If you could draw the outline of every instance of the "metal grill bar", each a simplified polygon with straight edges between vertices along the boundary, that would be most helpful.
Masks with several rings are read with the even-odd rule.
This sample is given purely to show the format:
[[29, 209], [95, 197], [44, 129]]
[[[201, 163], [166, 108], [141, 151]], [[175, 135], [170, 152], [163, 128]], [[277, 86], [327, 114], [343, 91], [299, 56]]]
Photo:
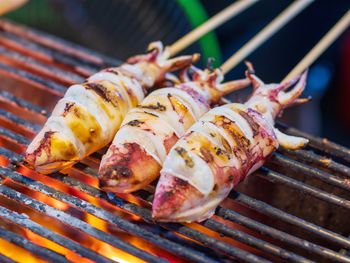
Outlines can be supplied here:
[[69, 262], [64, 256], [53, 251], [49, 249], [39, 246], [17, 234], [0, 227], [0, 237], [3, 239], [8, 241], [29, 251], [50, 262], [54, 262], [65, 263]]
[[[65, 181], [66, 183], [68, 179], [70, 181], [74, 180], [74, 178], [61, 176], [61, 177], [63, 180], [66, 179]], [[81, 189], [82, 189], [81, 185], [82, 184], [78, 181], [75, 182], [79, 184], [78, 188]], [[96, 189], [94, 190], [98, 191], [100, 190]], [[86, 186], [87, 187], [91, 188], [92, 187]], [[132, 205], [131, 203], [130, 205]]]
[[0, 91], [0, 101], [6, 102], [6, 103], [14, 105], [20, 108], [22, 108], [37, 114], [42, 115], [45, 117], [49, 117], [49, 113], [45, 110], [42, 108], [38, 106], [28, 102], [19, 98], [18, 98], [10, 93], [5, 91]]
[[0, 32], [0, 43], [15, 50], [19, 51], [23, 51], [27, 54], [44, 62], [52, 63], [53, 61], [56, 64], [66, 68], [72, 70], [72, 69], [85, 76], [89, 75], [99, 69], [96, 65], [64, 54], [53, 49], [48, 48], [40, 45], [31, 41], [19, 37], [11, 33], [7, 32]]
[[108, 263], [113, 262], [103, 256], [98, 254], [93, 251], [86, 248], [78, 243], [73, 241], [46, 228], [29, 219], [27, 216], [16, 213], [3, 207], [0, 207], [0, 216], [5, 219], [14, 224], [24, 227], [33, 232], [68, 249], [73, 251], [81, 256], [92, 260], [98, 262]]
[[[142, 208], [129, 202], [128, 202], [121, 198], [114, 196], [109, 197], [109, 194], [98, 189], [92, 186], [86, 184], [72, 177], [64, 175], [60, 173], [54, 173], [49, 175], [50, 177], [64, 183], [65, 184], [78, 190], [97, 198], [100, 198], [115, 206], [116, 206], [133, 215], [137, 215], [144, 219], [141, 215], [143, 215]], [[207, 236], [199, 233], [199, 237], [195, 240], [204, 244], [208, 245], [203, 237]], [[153, 225], [157, 230], [163, 233], [165, 228], [166, 231], [169, 229], [159, 226]], [[127, 209], [129, 207], [134, 208], [133, 213]], [[204, 248], [205, 253], [209, 253], [208, 248]], [[154, 223], [152, 219], [145, 222]], [[140, 209], [140, 213], [136, 212]], [[185, 241], [183, 240], [180, 242], [182, 243]], [[113, 200], [109, 199], [113, 197]], [[120, 205], [116, 205], [117, 202]], [[170, 233], [168, 230], [166, 233]], [[246, 259], [242, 261], [247, 261]]]
[[26, 129], [28, 129], [28, 128], [35, 132], [38, 132], [41, 128], [41, 126], [22, 119], [11, 113], [7, 111], [0, 109], [0, 119], [4, 120], [5, 121], [10, 121], [17, 125], [18, 126], [20, 126]]
[[[275, 255], [279, 255], [283, 258], [293, 259], [295, 258], [297, 263], [302, 258], [298, 256], [269, 244], [266, 242], [260, 240], [260, 242], [255, 242], [258, 246], [263, 244], [266, 249], [266, 251], [270, 252], [272, 252], [268, 250], [272, 250], [275, 251]], [[238, 233], [239, 232], [239, 236], [243, 237], [243, 241], [245, 241], [244, 243], [250, 244], [252, 242], [256, 241], [258, 239], [252, 240], [255, 239], [246, 234], [239, 231], [231, 230], [233, 231], [228, 233], [234, 236], [234, 233]], [[58, 174], [60, 181], [65, 181], [63, 180], [68, 179], [70, 181], [75, 180], [75, 184], [79, 184], [79, 189], [81, 189], [82, 183], [73, 178], [68, 178]], [[9, 157], [14, 154], [9, 151], [0, 151], [0, 155], [2, 153], [8, 157]], [[226, 228], [224, 228], [224, 225], [220, 224], [221, 226], [221, 230], [223, 229], [227, 232]], [[74, 187], [75, 186], [71, 183], [67, 183], [67, 181], [64, 182], [69, 185]], [[86, 185], [83, 186], [86, 188], [93, 188], [93, 187]], [[19, 156], [15, 156], [15, 157], [17, 161], [20, 157]], [[105, 196], [105, 200], [109, 201], [109, 198]], [[91, 191], [88, 192], [84, 191], [87, 193], [91, 195]], [[98, 197], [99, 193], [92, 196], [94, 196]], [[93, 189], [99, 192], [99, 190], [95, 188]], [[9, 178], [14, 179], [13, 177], [9, 176], [8, 175]], [[110, 218], [108, 221], [113, 222]], [[125, 205], [133, 205], [129, 203]], [[0, 168], [1, 171], [4, 168]], [[151, 221], [150, 217], [148, 220]], [[135, 213], [138, 215], [140, 214]], [[18, 180], [15, 181], [18, 182]], [[103, 194], [103, 192], [100, 193]], [[81, 206], [83, 205], [78, 205]], [[226, 232], [221, 232], [224, 233]]]
[[[111, 223], [113, 223], [124, 230], [138, 236], [143, 232], [139, 229], [135, 229], [126, 227], [121, 225], [120, 222], [115, 222], [122, 220], [119, 218], [117, 218], [109, 213], [77, 198], [72, 197], [52, 189], [38, 182], [25, 177], [17, 173], [12, 172], [9, 170], [4, 168], [0, 168], [0, 172], [7, 177], [34, 190], [39, 191], [48, 195], [75, 206], [78, 208], [90, 213], [96, 216], [106, 220]], [[290, 258], [294, 258], [298, 259], [298, 256], [292, 256], [292, 253], [285, 253], [281, 249], [280, 255]], [[246, 255], [238, 250], [237, 255], [233, 254], [233, 255], [238, 257], [242, 260], [246, 260]], [[148, 240], [153, 242], [162, 247], [164, 247], [163, 240], [159, 240], [159, 242], [154, 242], [158, 239], [152, 239], [148, 238]], [[198, 257], [194, 258], [190, 255], [183, 255], [192, 260], [199, 262]], [[181, 251], [173, 251], [174, 250], [172, 246], [169, 246], [171, 250], [179, 255], [181, 255], [184, 253]], [[221, 245], [225, 250], [225, 252], [228, 252], [228, 246], [223, 244]], [[3, 151], [7, 156], [11, 154], [9, 151]], [[247, 241], [249, 240], [249, 236], [243, 233], [240, 235], [245, 235]], [[147, 211], [149, 215], [148, 217], [148, 221], [152, 221], [150, 218], [150, 211]], [[205, 262], [209, 262], [207, 258], [204, 261], [200, 260], [200, 262]], [[190, 235], [197, 234], [194, 232], [189, 232]], [[198, 235], [202, 236], [201, 241], [206, 240], [203, 239], [204, 235]], [[262, 242], [268, 247], [268, 243], [261, 241]], [[210, 237], [209, 242], [213, 242]], [[269, 248], [274, 247], [271, 244]], [[67, 198], [72, 199], [67, 201]], [[133, 205], [130, 202], [129, 205]]]
[[261, 250], [272, 254], [279, 257], [284, 260], [288, 260], [290, 262], [313, 262], [303, 257], [274, 245], [254, 237], [243, 232], [226, 226], [217, 222], [216, 220], [208, 219], [202, 224], [206, 227], [214, 231], [219, 232], [225, 235], [235, 239], [241, 242], [252, 246]]
[[342, 164], [338, 163], [333, 160], [319, 155], [313, 152], [305, 150], [294, 150], [292, 151], [290, 150], [281, 149], [278, 151], [287, 155], [295, 158], [299, 161], [312, 164], [317, 166], [321, 168], [324, 168], [339, 175], [343, 176], [350, 177], [350, 168]]
[[[350, 191], [350, 185], [348, 182], [349, 179], [342, 179], [338, 177], [332, 175], [326, 172], [320, 170], [314, 167], [311, 167], [307, 165], [298, 162], [294, 160], [284, 156], [278, 153], [274, 153], [271, 158], [269, 164], [276, 164], [280, 166], [288, 167], [289, 168], [293, 171], [299, 173], [301, 173], [308, 176], [316, 178], [327, 183], [338, 187], [343, 189], [347, 191]], [[269, 167], [272, 165], [266, 165]]]
[[26, 195], [16, 191], [4, 185], [0, 185], [0, 195], [1, 195], [31, 208], [39, 212], [49, 216], [69, 226], [71, 226], [84, 232], [89, 234], [97, 239], [109, 244], [115, 247], [123, 250], [142, 259], [153, 262], [166, 262], [168, 261], [159, 258], [137, 248], [132, 245], [121, 240], [117, 237], [104, 232], [99, 230], [84, 222], [72, 216], [50, 206], [46, 204], [36, 200]]
[[[281, 248], [265, 241], [261, 240], [241, 231], [231, 228], [215, 220], [211, 219], [208, 219], [200, 224], [206, 227], [223, 235], [230, 237], [243, 243], [259, 249], [281, 258], [281, 259], [288, 260], [292, 262], [310, 262], [309, 260], [303, 257], [289, 251]], [[144, 190], [140, 190], [133, 195], [139, 197], [144, 201], [146, 201], [151, 204], [151, 200], [153, 199], [153, 195], [148, 192]]]
[[0, 156], [4, 156], [5, 157], [9, 160], [10, 160], [11, 164], [16, 165], [21, 163], [23, 159], [21, 155], [16, 154], [9, 150], [5, 148], [1, 147], [0, 148]]
[[[320, 227], [275, 208], [261, 201], [252, 198], [240, 193], [233, 191], [230, 196], [232, 198], [236, 201], [240, 202], [258, 211], [268, 215], [273, 216], [284, 221], [300, 227], [324, 238], [328, 240], [344, 247], [350, 247], [350, 240], [344, 237], [333, 232]], [[86, 193], [96, 197], [100, 197], [108, 201], [110, 200], [105, 197], [103, 192], [91, 186], [85, 185], [75, 179], [71, 177], [66, 177], [63, 175], [56, 173], [53, 177], [58, 180], [65, 183], [70, 186], [74, 187]], [[5, 149], [0, 149], [0, 155], [3, 155], [10, 159], [14, 162], [21, 162], [21, 156], [13, 154], [13, 153]], [[125, 201], [120, 202], [124, 208], [127, 204], [123, 204]], [[209, 222], [209, 226], [204, 223], [206, 227], [210, 228], [210, 220]], [[152, 199], [150, 195], [148, 198], [145, 197], [145, 199]], [[242, 241], [244, 243], [249, 239]], [[116, 200], [119, 202], [120, 200]], [[129, 210], [133, 208], [129, 208]]]
[[[144, 220], [149, 223], [153, 223], [151, 216], [150, 210], [136, 205], [132, 203], [128, 202], [121, 198], [113, 194], [108, 194], [92, 186], [87, 185], [72, 177], [66, 176], [59, 173], [54, 173], [49, 175], [51, 177], [65, 183], [66, 184], [77, 189], [94, 197], [100, 198], [124, 210], [131, 214], [139, 216]], [[176, 224], [158, 224], [163, 228], [168, 230], [175, 231], [186, 236], [213, 248], [221, 250], [229, 254], [233, 255], [238, 256], [244, 261], [250, 262], [253, 259], [249, 258], [246, 258], [244, 254], [235, 255], [230, 246], [222, 242], [218, 242], [218, 240], [207, 236], [199, 232], [188, 227]]]
[[0, 254], [0, 262], [5, 263], [16, 263], [16, 262], [9, 258], [4, 255]]
[[308, 185], [296, 180], [283, 175], [277, 172], [268, 169], [264, 167], [259, 170], [257, 174], [263, 178], [267, 179], [272, 182], [278, 182], [286, 185], [304, 193], [311, 195], [319, 199], [338, 206], [348, 209], [350, 209], [350, 201], [344, 199], [335, 195], [329, 193]]
[[262, 213], [266, 215], [272, 216], [283, 221], [302, 228], [329, 241], [339, 245], [346, 248], [350, 248], [350, 239], [342, 236], [336, 233], [316, 225], [306, 221], [302, 219], [287, 213], [281, 210], [271, 206], [264, 202], [255, 199], [241, 193], [233, 190], [230, 194], [230, 198], [251, 208], [258, 212]]
[[[70, 204], [84, 211], [94, 215], [116, 225], [120, 228], [128, 232], [141, 237], [152, 242], [181, 256], [184, 256], [192, 260], [199, 262], [211, 262], [211, 260], [202, 256], [202, 258], [197, 255], [193, 255], [194, 251], [186, 251], [186, 249], [177, 245], [178, 244], [171, 243], [159, 237], [146, 232], [141, 228], [111, 214], [82, 200], [55, 190], [44, 185], [36, 181], [34, 181], [17, 173], [14, 173], [9, 170], [4, 168], [0, 168], [0, 172], [7, 177], [36, 191], [38, 191]], [[219, 244], [218, 248], [222, 248], [226, 252], [243, 260], [249, 254], [244, 251], [229, 246], [224, 243], [212, 238], [207, 237], [198, 233], [198, 241], [207, 241], [212, 243], [215, 241]], [[251, 262], [261, 262], [261, 260], [255, 260]], [[189, 232], [190, 234], [194, 234], [196, 232]], [[150, 218], [149, 221], [153, 221]]]
[[[315, 253], [325, 257], [331, 258], [334, 260], [339, 260], [339, 257], [342, 262], [350, 262], [350, 258], [345, 257], [338, 253], [331, 250], [315, 244], [301, 239], [288, 234], [258, 222], [252, 219], [246, 217], [242, 215], [235, 211], [219, 206], [215, 214], [221, 217], [226, 220], [230, 220], [231, 221], [265, 234], [270, 236], [276, 239], [287, 243], [291, 245], [297, 246], [304, 249], [310, 250], [310, 246], [312, 246], [311, 250]], [[216, 224], [221, 224], [211, 219], [207, 219], [202, 225], [206, 225], [207, 223], [212, 224], [212, 220]], [[298, 259], [293, 258], [294, 261]], [[151, 197], [146, 199], [152, 199]], [[226, 225], [221, 225], [224, 227]]]
[[350, 149], [347, 148], [332, 142], [324, 138], [315, 137], [311, 135], [291, 127], [289, 127], [283, 123], [277, 122], [277, 126], [287, 133], [293, 135], [303, 137], [309, 139], [309, 143], [308, 145], [313, 148], [322, 152], [324, 152], [332, 156], [337, 157], [344, 160], [348, 162], [350, 162]]
[[326, 258], [340, 262], [350, 262], [350, 258], [326, 248], [307, 241], [296, 237], [289, 234], [260, 223], [247, 217], [243, 216], [236, 212], [222, 207], [217, 208], [217, 214], [225, 219], [229, 220], [264, 234], [281, 241], [304, 249], [308, 251], [311, 251]]
[[[135, 211], [132, 211], [132, 213], [135, 213]], [[148, 220], [151, 220], [149, 217]], [[321, 251], [322, 251], [322, 249], [318, 250]], [[141, 209], [143, 208], [138, 208]], [[131, 205], [132, 205], [132, 204], [131, 203]], [[300, 242], [300, 239], [299, 240]], [[305, 249], [305, 246], [304, 247]]]
[[3, 30], [24, 38], [47, 47], [54, 49], [71, 56], [93, 63], [97, 66], [105, 67], [111, 65], [116, 65], [120, 64], [120, 61], [103, 55], [94, 51], [73, 43], [46, 33], [35, 29], [27, 27], [5, 19], [0, 19], [0, 26]]
[[52, 79], [61, 83], [70, 84], [76, 83], [80, 83], [85, 79], [80, 76], [74, 73], [63, 70], [57, 67], [40, 62], [30, 57], [22, 55], [19, 53], [8, 49], [4, 47], [0, 47], [0, 56], [6, 60], [16, 64], [21, 68], [24, 68], [36, 73]]
[[0, 135], [5, 138], [11, 140], [9, 141], [14, 141], [16, 143], [23, 145], [28, 145], [28, 139], [21, 135], [13, 132], [7, 129], [0, 127]]
[[142, 228], [107, 211], [95, 206], [88, 202], [56, 190], [40, 182], [34, 180], [5, 168], [0, 168], [0, 174], [6, 178], [8, 178], [35, 191], [37, 191], [73, 206], [85, 212], [89, 213], [106, 221], [131, 234], [138, 236], [159, 246], [175, 254], [186, 258], [196, 262], [216, 262], [200, 253], [197, 253], [184, 247], [160, 237]]
[[[254, 255], [243, 250], [236, 250], [232, 249], [233, 247], [227, 244], [209, 236], [205, 235], [200, 232], [189, 227], [184, 226], [179, 224], [171, 223], [166, 224], [159, 224], [164, 228], [173, 231], [175, 231], [185, 236], [200, 242], [204, 243], [206, 246], [211, 247], [232, 255], [236, 258], [246, 262], [271, 262], [261, 258]], [[151, 222], [151, 215], [150, 211], [144, 210], [144, 215], [146, 215], [147, 219], [143, 217], [144, 220]], [[141, 206], [137, 208], [142, 209]]]
[[[332, 257], [335, 255], [339, 256], [336, 252], [329, 250], [328, 249], [327, 253], [325, 252], [325, 248], [313, 244], [313, 247], [314, 246], [318, 248], [317, 251], [317, 253], [322, 254], [326, 254], [324, 255], [322, 256], [327, 256]], [[146, 214], [147, 212], [141, 207], [130, 207], [134, 205], [133, 204], [129, 204], [130, 206], [129, 210], [132, 210], [134, 214], [135, 213], [134, 209], [143, 210], [144, 217], [145, 216], [151, 216]], [[297, 239], [298, 243], [297, 241], [296, 244], [292, 243], [292, 238], [291, 240], [287, 240], [291, 243], [295, 245], [304, 241], [300, 239]], [[260, 232], [264, 232], [262, 231], [267, 228], [266, 227], [266, 225], [264, 229], [264, 227], [261, 227], [254, 230], [258, 230]], [[114, 196], [113, 194], [109, 194], [111, 200], [112, 200], [119, 197]], [[264, 225], [261, 224], [251, 219], [249, 219], [257, 225], [262, 226], [264, 226]], [[226, 210], [242, 217], [244, 217], [238, 214], [238, 213], [231, 210]], [[219, 211], [217, 214], [217, 215], [221, 216], [225, 219], [228, 219], [224, 216], [220, 215]], [[346, 260], [350, 260], [350, 259], [345, 257], [345, 261], [343, 262], [346, 262]], [[303, 248], [308, 248], [308, 246], [303, 246]], [[163, 224], [161, 224], [162, 226], [166, 227], [168, 227]], [[270, 228], [274, 231], [279, 231], [277, 230]], [[115, 197], [112, 199], [111, 195]], [[306, 243], [308, 244], [312, 244], [313, 243]], [[290, 236], [293, 238], [296, 238], [292, 236]], [[241, 222], [242, 224], [245, 222]], [[141, 213], [142, 211], [138, 212]], [[316, 254], [316, 251], [314, 251], [315, 252]]]
[[9, 75], [14, 78], [17, 79], [21, 80], [38, 88], [49, 92], [57, 96], [63, 96], [66, 90], [66, 87], [49, 80], [43, 78], [39, 76], [29, 72], [12, 67], [2, 63], [0, 63], [0, 73], [4, 74]]

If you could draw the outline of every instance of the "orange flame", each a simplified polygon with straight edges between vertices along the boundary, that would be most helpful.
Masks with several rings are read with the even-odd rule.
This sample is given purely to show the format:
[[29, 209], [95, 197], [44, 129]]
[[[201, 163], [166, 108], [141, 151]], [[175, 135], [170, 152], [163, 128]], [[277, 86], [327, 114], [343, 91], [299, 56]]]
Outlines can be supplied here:
[[[26, 213], [32, 220], [53, 231], [76, 241], [82, 245], [106, 257], [119, 262], [144, 262], [134, 256], [85, 234], [65, 226], [60, 222], [53, 220], [49, 217], [28, 209], [18, 205], [17, 213]], [[80, 198], [87, 201], [96, 206], [101, 207], [109, 211], [132, 221], [140, 221], [139, 217], [127, 214], [119, 209], [98, 198], [93, 197], [78, 190], [70, 187], [63, 183], [53, 179], [48, 176], [36, 173], [37, 172], [20, 165], [16, 171], [32, 179], [42, 182], [51, 187], [63, 192]], [[105, 221], [90, 214], [82, 212], [77, 217], [100, 230], [113, 235], [137, 247], [154, 254], [163, 253], [151, 244], [139, 238], [128, 234]], [[59, 245], [28, 230], [23, 228], [26, 237], [34, 243], [52, 250], [65, 256], [70, 260], [74, 262], [87, 263], [92, 261], [82, 257], [66, 248]], [[67, 204], [38, 192], [16, 184], [8, 179], [8, 185], [23, 193], [32, 197], [39, 201], [47, 204], [62, 211], [71, 211], [71, 206]], [[141, 203], [135, 198], [131, 196], [126, 198], [135, 203]], [[35, 261], [35, 256], [32, 256], [27, 259], [34, 259], [26, 262], [42, 262], [40, 261]], [[11, 247], [13, 254], [16, 254], [17, 248]], [[28, 253], [20, 257], [25, 259]]]
[[24, 262], [39, 263], [43, 263], [47, 261], [40, 259], [32, 254], [26, 250], [11, 243], [5, 240], [1, 239], [0, 240], [0, 253], [12, 259], [17, 262]]
[[[72, 262], [88, 263], [92, 263], [92, 261], [82, 257], [68, 249], [65, 248], [59, 245], [32, 232], [28, 230], [25, 230], [26, 237], [34, 243], [40, 245], [40, 246], [48, 248], [58, 253], [63, 255], [69, 260], [74, 261]], [[24, 261], [27, 262], [32, 262], [30, 261]]]
[[[15, 184], [10, 180], [6, 182], [17, 190], [53, 207], [65, 212], [77, 211], [74, 215], [94, 227], [102, 231], [115, 236], [125, 241], [134, 246], [152, 254], [162, 257], [172, 262], [186, 262], [181, 259], [138, 237], [129, 234], [107, 222], [90, 214], [78, 210], [65, 203], [45, 195], [41, 193]], [[53, 220], [49, 217], [28, 209], [18, 205], [16, 212], [24, 212], [34, 221], [47, 228], [57, 233], [67, 237], [96, 252], [110, 259], [120, 262], [144, 262], [134, 256], [81, 232], [66, 226], [58, 221]], [[117, 215], [137, 224], [142, 224], [142, 219], [138, 216], [129, 214], [103, 200], [89, 195], [75, 188], [70, 187], [64, 183], [56, 180], [45, 175], [40, 174], [23, 166], [19, 166], [17, 171], [22, 174], [60, 191], [77, 197]], [[91, 261], [78, 255], [70, 250], [36, 234], [26, 229], [23, 229], [26, 237], [34, 243], [52, 250], [66, 256], [68, 260], [81, 263], [90, 263]], [[36, 262], [44, 262], [20, 248], [0, 239], [0, 253], [1, 253], [21, 262]], [[220, 236], [219, 234], [204, 227], [198, 224], [189, 224], [189, 227], [193, 228], [208, 235], [248, 251], [259, 254], [259, 251], [230, 238]], [[68, 174], [87, 184], [96, 186], [96, 180], [75, 168], [71, 168], [68, 172]], [[130, 194], [122, 194], [118, 196], [132, 203], [149, 208], [150, 204], [135, 196]], [[220, 222], [237, 229], [243, 230], [247, 233], [247, 230], [240, 226], [218, 218]], [[7, 158], [0, 158], [0, 165], [4, 166], [8, 164]], [[227, 204], [230, 208], [234, 207], [240, 210], [241, 208], [234, 204]]]

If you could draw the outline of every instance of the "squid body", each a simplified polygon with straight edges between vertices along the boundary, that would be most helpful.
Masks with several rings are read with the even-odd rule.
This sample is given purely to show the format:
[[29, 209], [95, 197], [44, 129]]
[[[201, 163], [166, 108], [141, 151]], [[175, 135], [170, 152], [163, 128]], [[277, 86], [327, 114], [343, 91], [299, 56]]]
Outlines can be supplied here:
[[295, 149], [303, 146], [307, 143], [306, 139], [283, 134], [274, 127], [274, 120], [283, 109], [289, 105], [305, 102], [305, 99], [298, 99], [304, 89], [306, 80], [306, 73], [290, 81], [280, 84], [265, 84], [251, 72], [247, 70], [246, 75], [252, 82], [254, 92], [248, 101], [244, 104], [232, 103], [212, 109], [202, 117], [189, 130], [172, 148], [165, 160], [157, 186], [153, 203], [153, 217], [159, 221], [185, 222], [202, 221], [212, 216], [216, 208], [227, 196], [231, 190], [235, 186], [247, 176], [262, 166], [264, 162], [280, 145], [290, 149]]
[[171, 148], [177, 141], [201, 116], [209, 110], [212, 103], [217, 103], [220, 98], [229, 92], [248, 86], [251, 82], [247, 79], [233, 81], [221, 84], [223, 76], [219, 69], [213, 70], [201, 70], [191, 67], [192, 74], [190, 78], [187, 69], [180, 74], [182, 83], [170, 88], [159, 89], [151, 93], [141, 102], [139, 106], [131, 110], [126, 116], [120, 129], [117, 133], [108, 151], [102, 159], [99, 171], [100, 187], [107, 191], [120, 192], [131, 192], [142, 188], [158, 177], [159, 173], [167, 154]]
[[63, 98], [59, 100], [52, 113], [42, 129], [29, 145], [25, 153], [25, 160], [29, 166], [42, 173], [49, 173], [64, 169], [110, 143], [121, 124], [126, 113], [143, 100], [147, 89], [158, 83], [163, 81], [166, 73], [190, 65], [198, 56], [183, 56], [168, 60], [167, 50], [163, 48], [160, 42], [154, 42], [149, 47], [150, 52], [145, 55], [141, 55], [130, 58], [127, 63], [123, 64], [119, 67], [105, 69], [93, 75], [84, 83], [69, 87]]

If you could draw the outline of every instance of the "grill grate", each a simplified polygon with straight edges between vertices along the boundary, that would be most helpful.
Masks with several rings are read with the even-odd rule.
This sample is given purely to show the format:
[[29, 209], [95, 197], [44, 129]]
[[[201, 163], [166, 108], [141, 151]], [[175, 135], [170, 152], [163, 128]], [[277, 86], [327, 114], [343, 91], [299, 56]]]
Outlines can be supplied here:
[[[51, 108], [66, 89], [65, 85], [80, 82], [86, 77], [102, 67], [119, 64], [119, 62], [41, 32], [4, 20], [0, 20], [0, 71], [2, 82], [0, 96], [0, 195], [5, 199], [43, 215], [69, 228], [77, 230], [84, 235], [110, 245], [143, 260], [153, 262], [166, 262], [171, 259], [199, 262], [230, 262], [234, 259], [247, 262], [266, 262], [278, 260], [297, 262], [311, 262], [317, 255], [328, 260], [343, 262], [350, 262], [350, 257], [340, 252], [340, 248], [350, 250], [350, 238], [316, 225], [306, 220], [283, 211], [263, 201], [236, 190], [232, 191], [228, 199], [259, 214], [278, 220], [302, 230], [310, 235], [332, 244], [332, 248], [296, 236], [264, 223], [259, 217], [247, 216], [242, 210], [223, 205], [218, 208], [214, 217], [199, 224], [153, 223], [151, 216], [150, 205], [153, 197], [154, 185], [133, 194], [119, 195], [103, 192], [96, 187], [96, 168], [102, 151], [91, 156], [82, 162], [72, 167], [68, 174], [56, 173], [47, 176], [36, 173], [23, 166], [21, 153], [48, 116]], [[285, 169], [316, 179], [346, 192], [350, 190], [349, 177], [350, 150], [321, 138], [317, 138], [281, 124], [278, 127], [287, 133], [306, 137], [311, 140], [307, 150], [289, 151], [281, 150], [273, 155], [270, 162], [255, 174], [273, 184], [283, 184], [304, 194], [346, 210], [350, 209], [350, 202], [345, 197], [308, 184], [293, 178]], [[0, 217], [8, 223], [30, 231], [82, 257], [97, 262], [112, 262], [119, 259], [109, 258], [108, 253], [104, 253], [39, 223], [29, 215], [17, 213], [15, 209], [3, 206], [0, 202]], [[39, 257], [55, 262], [66, 262], [71, 260], [53, 249], [42, 244], [38, 244], [27, 236], [0, 225], [0, 238], [25, 249]], [[71, 211], [89, 214], [106, 222], [112, 227], [123, 233], [123, 237], [113, 232], [99, 229]], [[39, 193], [62, 203], [75, 210], [64, 210], [44, 201], [37, 196], [33, 197], [30, 193]], [[129, 242], [125, 235], [145, 241], [142, 246]], [[8, 256], [0, 254], [0, 261], [13, 262]], [[290, 247], [300, 248], [304, 253], [294, 250]], [[148, 245], [156, 249], [147, 249]], [[89, 202], [93, 199], [99, 203]]]

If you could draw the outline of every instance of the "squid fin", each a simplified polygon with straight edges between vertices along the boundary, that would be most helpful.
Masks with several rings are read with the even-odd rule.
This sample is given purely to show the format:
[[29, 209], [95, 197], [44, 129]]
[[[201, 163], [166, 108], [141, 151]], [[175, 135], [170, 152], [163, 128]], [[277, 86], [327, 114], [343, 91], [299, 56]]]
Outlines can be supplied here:
[[304, 147], [309, 141], [308, 139], [300, 137], [288, 135], [283, 133], [276, 128], [275, 127], [275, 132], [279, 145], [285, 149], [294, 150]]

